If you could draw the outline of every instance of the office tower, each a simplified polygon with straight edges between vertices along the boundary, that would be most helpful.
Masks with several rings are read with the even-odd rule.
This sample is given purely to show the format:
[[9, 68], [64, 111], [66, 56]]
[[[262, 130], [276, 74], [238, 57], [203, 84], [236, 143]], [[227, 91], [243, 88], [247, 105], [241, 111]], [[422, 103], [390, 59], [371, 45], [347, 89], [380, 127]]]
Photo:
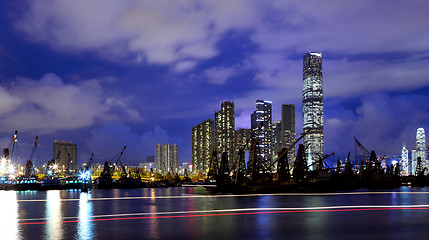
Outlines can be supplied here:
[[402, 149], [401, 160], [401, 176], [408, 176], [410, 174], [409, 169], [408, 151], [405, 145], [404, 145]]
[[322, 66], [322, 54], [310, 52], [304, 55], [303, 62], [303, 94], [302, 99], [303, 115], [303, 131], [310, 129], [310, 133], [303, 138], [303, 143], [307, 146], [305, 154], [309, 165], [321, 158], [324, 154], [324, 121], [323, 98], [323, 89]]
[[55, 140], [53, 144], [53, 159], [58, 167], [58, 171], [63, 172], [69, 170], [77, 170], [77, 145], [69, 141], [68, 142], [64, 141]]
[[278, 153], [281, 151], [282, 147], [282, 120], [272, 121], [273, 134], [273, 138], [272, 142], [273, 146], [273, 157], [275, 161], [278, 157]]
[[421, 159], [421, 165], [422, 169], [427, 168], [428, 166], [426, 156], [426, 149], [425, 136], [425, 132], [423, 128], [419, 128], [417, 129], [416, 140], [416, 158], [420, 157]]
[[[296, 136], [295, 125], [295, 105], [293, 104], [282, 104], [282, 110], [281, 108], [282, 118], [282, 147], [289, 148], [295, 141]], [[288, 159], [289, 165], [293, 164], [294, 160], [295, 162], [295, 157], [296, 149], [294, 146], [288, 153]]]
[[178, 147], [176, 144], [170, 145], [172, 144], [166, 144], [162, 145], [158, 144], [155, 147], [155, 156], [156, 168], [156, 172], [163, 174], [170, 173], [174, 175], [174, 174], [178, 173], [179, 162], [178, 151]]
[[256, 111], [251, 115], [252, 121], [252, 135], [257, 137], [258, 139], [259, 156], [263, 161], [267, 161], [272, 162], [273, 152], [273, 147], [272, 143], [273, 139], [272, 116], [272, 101], [256, 100]]
[[214, 147], [214, 123], [212, 119], [207, 119], [192, 128], [192, 160], [193, 170], [202, 173], [207, 173], [209, 167], [210, 161]]
[[235, 135], [235, 109], [234, 102], [226, 101], [221, 104], [221, 110], [215, 112], [215, 150], [217, 151], [219, 162], [223, 153], [226, 152], [228, 156], [228, 161], [230, 166], [232, 166], [234, 162], [233, 155], [234, 157], [235, 145], [234, 141]]
[[412, 175], [416, 175], [417, 160], [417, 156], [416, 151], [414, 148], [411, 152], [411, 173]]

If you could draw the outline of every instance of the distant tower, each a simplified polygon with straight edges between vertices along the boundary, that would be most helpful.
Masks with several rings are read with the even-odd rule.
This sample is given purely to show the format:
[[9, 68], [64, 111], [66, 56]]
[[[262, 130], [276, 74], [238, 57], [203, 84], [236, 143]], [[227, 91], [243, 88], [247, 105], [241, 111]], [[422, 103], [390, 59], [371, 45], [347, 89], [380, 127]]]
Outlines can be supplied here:
[[[282, 147], [283, 147], [287, 148], [291, 146], [295, 140], [296, 131], [295, 130], [295, 105], [293, 104], [282, 104], [281, 110], [282, 116]], [[290, 165], [291, 164], [295, 161], [295, 147], [294, 147], [289, 151], [288, 155], [288, 159]]]
[[72, 143], [71, 141], [65, 142], [67, 141], [63, 141], [55, 140], [53, 144], [53, 161], [54, 159], [56, 165], [58, 165], [58, 169], [61, 171], [72, 170], [77, 170], [77, 145]]
[[401, 175], [404, 176], [408, 176], [410, 174], [409, 167], [408, 151], [404, 143], [402, 150], [401, 159], [401, 169], [402, 167]]
[[310, 133], [303, 138], [304, 145], [309, 146], [306, 150], [306, 154], [309, 165], [324, 155], [324, 120], [323, 97], [322, 59], [322, 54], [310, 52], [304, 55], [303, 64], [303, 95], [302, 99], [303, 115], [303, 131], [311, 129]]
[[272, 101], [256, 100], [256, 111], [252, 114], [251, 118], [253, 122], [252, 123], [252, 135], [256, 136], [260, 128], [259, 136], [257, 136], [259, 140], [259, 152], [260, 158], [264, 161], [268, 161], [268, 160], [272, 161], [273, 153], [273, 147], [272, 143], [273, 139], [272, 116]]
[[423, 128], [419, 128], [417, 129], [416, 142], [416, 158], [421, 157], [421, 161], [422, 165], [423, 168], [428, 167], [426, 156], [426, 149], [425, 136], [425, 132]]
[[208, 119], [200, 123], [192, 128], [192, 160], [193, 170], [199, 172], [206, 173], [209, 167], [210, 161], [211, 156], [214, 149], [214, 120]]
[[221, 110], [215, 112], [215, 149], [218, 155], [218, 159], [220, 160], [223, 152], [226, 152], [228, 155], [228, 160], [231, 167], [234, 162], [233, 155], [234, 157], [235, 145], [234, 141], [235, 139], [235, 107], [234, 102], [226, 101], [221, 104]]

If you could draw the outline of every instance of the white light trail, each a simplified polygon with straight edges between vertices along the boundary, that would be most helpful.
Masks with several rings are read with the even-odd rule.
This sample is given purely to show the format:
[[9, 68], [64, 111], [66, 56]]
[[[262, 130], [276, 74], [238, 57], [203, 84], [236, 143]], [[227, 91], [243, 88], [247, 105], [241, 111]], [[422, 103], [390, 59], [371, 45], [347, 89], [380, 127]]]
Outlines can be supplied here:
[[[123, 197], [101, 198], [89, 198], [88, 201], [97, 201], [120, 200], [128, 200], [151, 199], [169, 199], [192, 198], [215, 198], [238, 197], [249, 197], [272, 196], [328, 196], [351, 195], [365, 195], [388, 194], [429, 194], [429, 192], [345, 192], [341, 193], [285, 193], [263, 194], [235, 194], [213, 195], [187, 195], [165, 196], [155, 196]], [[23, 199], [21, 200], [17, 200], [17, 202], [46, 202], [46, 199]], [[60, 199], [60, 201], [78, 201], [81, 199], [75, 199], [69, 198], [71, 199]]]
[[[294, 207], [270, 208], [249, 208], [227, 209], [198, 210], [194, 211], [184, 211], [162, 212], [157, 212], [153, 213], [149, 212], [131, 213], [110, 214], [87, 216], [90, 218], [102, 218], [121, 217], [140, 216], [173, 215], [187, 214], [216, 213], [244, 212], [272, 211], [299, 211], [318, 210], [353, 209], [383, 209], [392, 208], [396, 209], [407, 208], [407, 209], [412, 208], [429, 208], [429, 205], [351, 205], [345, 206], [333, 206], [311, 207], [302, 207], [298, 208]], [[29, 219], [19, 219], [20, 222], [27, 221], [45, 221], [50, 219], [48, 218], [31, 218]], [[63, 217], [62, 220], [68, 220], [79, 219], [79, 217]]]

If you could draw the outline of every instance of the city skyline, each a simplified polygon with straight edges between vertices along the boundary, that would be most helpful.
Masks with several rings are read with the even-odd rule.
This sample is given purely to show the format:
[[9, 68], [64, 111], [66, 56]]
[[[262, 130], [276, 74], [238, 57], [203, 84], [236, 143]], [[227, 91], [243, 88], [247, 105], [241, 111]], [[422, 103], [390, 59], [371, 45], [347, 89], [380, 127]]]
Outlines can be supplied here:
[[206, 119], [211, 119], [223, 101], [235, 102], [235, 129], [250, 128], [250, 114], [255, 110], [255, 100], [260, 99], [272, 101], [272, 121], [281, 120], [281, 104], [295, 104], [296, 137], [302, 130], [302, 56], [308, 52], [323, 52], [325, 152], [335, 152], [338, 157], [345, 158], [349, 151], [354, 151], [353, 135], [369, 149], [373, 149], [379, 154], [400, 154], [404, 141], [412, 153], [418, 128], [429, 129], [429, 34], [426, 29], [428, 3], [422, 1], [402, 2], [367, 1], [357, 2], [332, 1], [332, 5], [316, 1], [295, 2], [283, 1], [262, 2], [258, 1], [192, 2], [172, 2], [158, 1], [154, 3], [134, 1], [120, 3], [114, 2], [51, 1], [47, 4], [24, 0], [19, 3], [1, 3], [0, 50], [0, 147], [6, 148], [17, 128], [20, 162], [29, 159], [35, 136], [39, 136], [40, 160], [46, 162], [52, 158], [52, 144], [57, 138], [77, 143], [79, 164], [87, 162], [94, 151], [94, 163], [112, 160], [127, 145], [123, 158], [124, 163], [134, 165], [154, 153], [154, 146], [159, 143], [177, 144], [180, 148], [180, 162], [192, 162], [192, 127]]

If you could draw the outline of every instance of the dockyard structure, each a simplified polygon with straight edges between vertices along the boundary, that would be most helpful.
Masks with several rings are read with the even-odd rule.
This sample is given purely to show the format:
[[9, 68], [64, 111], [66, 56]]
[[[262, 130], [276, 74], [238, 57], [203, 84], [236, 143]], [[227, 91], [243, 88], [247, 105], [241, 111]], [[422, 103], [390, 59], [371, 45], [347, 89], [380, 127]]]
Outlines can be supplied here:
[[179, 165], [178, 145], [174, 144], [166, 144], [162, 145], [158, 143], [155, 147], [155, 156], [156, 172], [164, 175], [169, 173], [170, 174], [175, 175], [178, 173]]
[[[296, 139], [295, 120], [295, 105], [293, 104], [282, 104], [281, 110], [282, 118], [281, 122], [282, 126], [281, 128], [282, 132], [282, 147], [285, 148], [289, 148], [294, 143]], [[295, 160], [295, 155], [296, 149], [297, 148], [293, 147], [292, 148], [288, 153], [288, 158], [289, 164], [292, 164]]]
[[311, 165], [322, 157], [324, 156], [324, 115], [323, 92], [322, 61], [322, 53], [311, 52], [304, 55], [303, 62], [303, 82], [302, 105], [303, 131], [310, 129], [310, 133], [303, 138], [303, 142], [305, 146], [305, 154], [309, 165]]
[[57, 166], [59, 171], [64, 173], [65, 174], [70, 172], [71, 171], [77, 170], [77, 145], [72, 143], [71, 141], [63, 141], [55, 140], [53, 144], [53, 159], [56, 166]]
[[214, 122], [212, 119], [208, 119], [198, 124], [192, 128], [192, 162], [193, 170], [197, 173], [207, 173], [209, 166], [211, 156], [214, 149]]
[[221, 159], [223, 153], [226, 153], [226, 157], [228, 160], [229, 165], [233, 165], [234, 161], [233, 157], [235, 150], [235, 107], [234, 102], [230, 101], [226, 101], [221, 104], [221, 109], [215, 113], [215, 150], [217, 154], [217, 158]]
[[263, 100], [256, 100], [256, 110], [252, 115], [251, 120], [252, 136], [258, 137], [258, 146], [259, 152], [257, 153], [258, 157], [264, 161], [268, 161], [271, 162], [273, 157], [273, 139], [272, 116], [272, 102]]

